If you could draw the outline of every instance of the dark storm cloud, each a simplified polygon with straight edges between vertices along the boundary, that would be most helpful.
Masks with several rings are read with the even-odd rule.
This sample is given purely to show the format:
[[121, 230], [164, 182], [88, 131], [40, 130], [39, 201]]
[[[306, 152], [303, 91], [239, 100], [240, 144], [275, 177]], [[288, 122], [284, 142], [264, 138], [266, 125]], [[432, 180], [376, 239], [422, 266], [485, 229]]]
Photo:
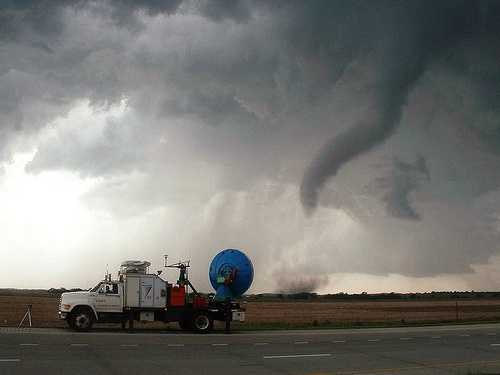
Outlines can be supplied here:
[[234, 93], [221, 93], [215, 96], [213, 92], [205, 93], [201, 90], [193, 90], [193, 92], [185, 93], [181, 94], [181, 99], [177, 98], [172, 98], [164, 103], [166, 113], [182, 116], [194, 116], [211, 125], [218, 125], [225, 122], [250, 124], [256, 121], [255, 116], [243, 107], [237, 100]]
[[[487, 262], [498, 250], [498, 229], [494, 226], [498, 209], [492, 197], [500, 184], [498, 87], [500, 83], [499, 4], [495, 2], [455, 1], [430, 2], [370, 1], [281, 2], [253, 1], [91, 2], [11, 2], [1, 8], [0, 52], [0, 158], [7, 160], [16, 152], [37, 149], [26, 170], [31, 173], [65, 169], [85, 177], [100, 177], [99, 186], [87, 194], [84, 201], [95, 209], [106, 209], [123, 219], [165, 209], [164, 223], [171, 231], [149, 240], [159, 249], [175, 237], [175, 248], [190, 249], [208, 260], [210, 251], [231, 244], [246, 248], [269, 281], [288, 273], [308, 282], [289, 289], [310, 289], [323, 286], [300, 277], [318, 273], [320, 281], [333, 272], [399, 273], [415, 276], [472, 271], [471, 264]], [[308, 218], [303, 216], [302, 204], [309, 212], [318, 209]], [[388, 173], [385, 160], [394, 160]]]
[[[99, 3], [91, 0], [6, 0], [1, 3], [0, 20], [0, 38], [4, 39], [11, 38], [16, 38], [19, 34], [23, 34], [28, 29], [40, 35], [53, 36], [62, 30], [61, 15], [63, 8], [69, 7], [78, 9], [82, 9], [86, 7], [98, 7]], [[132, 21], [131, 17], [134, 12], [141, 10], [151, 14], [162, 13], [164, 12], [168, 14], [174, 13], [182, 2], [182, 0], [111, 0], [101, 2], [101, 4], [109, 6], [112, 11], [110, 14], [121, 22], [126, 21]]]
[[[34, 133], [58, 116], [64, 115], [75, 100], [89, 97], [95, 105], [101, 105], [119, 100], [126, 91], [125, 87], [117, 78], [117, 69], [123, 68], [119, 60], [123, 53], [124, 45], [120, 47], [110, 41], [86, 46], [92, 30], [85, 30], [85, 24], [81, 29], [85, 35], [69, 35], [77, 31], [73, 27], [72, 20], [79, 14], [86, 14], [89, 20], [101, 18], [108, 14], [114, 24], [134, 26], [135, 18], [141, 11], [150, 14], [175, 12], [180, 4], [179, 0], [163, 1], [117, 1], [97, 2], [85, 0], [72, 1], [68, 0], [50, 0], [34, 1], [23, 0], [1, 2], [0, 10], [0, 159], [8, 159], [11, 152], [9, 145], [13, 139]], [[92, 22], [87, 22], [87, 26], [91, 27]]]
[[222, 0], [218, 1], [201, 1], [199, 5], [199, 9], [201, 13], [210, 18], [216, 21], [220, 21], [226, 19], [231, 19], [242, 22], [247, 20], [251, 16], [252, 6], [249, 1], [241, 0]]
[[0, 40], [19, 40], [21, 35], [25, 33], [29, 30], [35, 32], [33, 34], [54, 36], [60, 31], [62, 26], [60, 16], [61, 6], [67, 5], [71, 1], [23, 1], [8, 0], [3, 2], [0, 11]]

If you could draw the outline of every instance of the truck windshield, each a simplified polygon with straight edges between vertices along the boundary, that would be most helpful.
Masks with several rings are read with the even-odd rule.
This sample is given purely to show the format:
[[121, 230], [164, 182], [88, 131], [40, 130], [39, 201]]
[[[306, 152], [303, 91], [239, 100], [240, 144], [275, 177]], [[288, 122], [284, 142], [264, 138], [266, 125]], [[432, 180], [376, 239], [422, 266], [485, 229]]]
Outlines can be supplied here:
[[90, 292], [96, 292], [98, 291], [101, 284], [102, 284], [101, 282], [97, 284], [94, 288], [90, 289]]

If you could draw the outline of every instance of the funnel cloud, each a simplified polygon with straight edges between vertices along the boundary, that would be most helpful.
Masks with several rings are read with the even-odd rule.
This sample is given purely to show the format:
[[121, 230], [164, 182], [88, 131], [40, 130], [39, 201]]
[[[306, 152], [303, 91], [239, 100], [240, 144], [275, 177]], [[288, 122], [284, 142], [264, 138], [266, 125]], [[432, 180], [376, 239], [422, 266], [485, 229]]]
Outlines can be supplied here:
[[[389, 2], [389, 12], [380, 11], [389, 25], [382, 35], [374, 34], [374, 43], [370, 45], [369, 58], [374, 60], [376, 86], [373, 90], [374, 104], [372, 110], [365, 114], [364, 119], [355, 123], [345, 131], [335, 136], [322, 147], [315, 158], [307, 168], [302, 180], [301, 189], [301, 200], [304, 207], [309, 213], [316, 208], [320, 191], [330, 178], [336, 175], [341, 167], [351, 160], [367, 152], [387, 139], [393, 132], [400, 121], [402, 111], [412, 87], [434, 60], [451, 53], [453, 48], [461, 41], [475, 35], [481, 39], [498, 38], [499, 27], [493, 24], [498, 19], [488, 12], [491, 10], [487, 2], [456, 2], [456, 8], [445, 2], [433, 7], [427, 2], [411, 5], [405, 4], [403, 9], [398, 9], [397, 3]], [[381, 3], [372, 6], [377, 9]]]

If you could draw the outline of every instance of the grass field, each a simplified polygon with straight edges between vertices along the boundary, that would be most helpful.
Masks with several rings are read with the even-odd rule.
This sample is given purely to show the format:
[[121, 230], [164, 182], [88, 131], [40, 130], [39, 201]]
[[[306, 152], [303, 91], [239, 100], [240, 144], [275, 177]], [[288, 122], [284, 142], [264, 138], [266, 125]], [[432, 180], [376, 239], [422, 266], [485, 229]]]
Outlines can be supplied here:
[[14, 326], [19, 324], [27, 309], [28, 304], [32, 304], [32, 311], [33, 325], [37, 327], [52, 327], [62, 325], [57, 318], [58, 307], [59, 299], [55, 297], [43, 296], [28, 296], [24, 295], [20, 296], [6, 296], [0, 295], [0, 326]]
[[[244, 325], [253, 328], [266, 327], [270, 328], [289, 327], [330, 326], [362, 326], [382, 324], [388, 325], [441, 322], [500, 321], [500, 299], [482, 300], [416, 301], [326, 302], [308, 302], [304, 301], [284, 302], [246, 302], [247, 321]], [[17, 326], [26, 311], [28, 303], [32, 305], [33, 323], [35, 327], [54, 327], [65, 326], [57, 317], [59, 298], [41, 291], [30, 294], [25, 292], [19, 294], [13, 293], [6, 295], [0, 295], [0, 326]]]
[[385, 325], [443, 322], [470, 321], [493, 321], [500, 320], [500, 300], [467, 300], [458, 302], [452, 300], [448, 301], [401, 301], [339, 302], [279, 302], [247, 303], [247, 321], [249, 325], [271, 326], [275, 325], [288, 326], [354, 326]]

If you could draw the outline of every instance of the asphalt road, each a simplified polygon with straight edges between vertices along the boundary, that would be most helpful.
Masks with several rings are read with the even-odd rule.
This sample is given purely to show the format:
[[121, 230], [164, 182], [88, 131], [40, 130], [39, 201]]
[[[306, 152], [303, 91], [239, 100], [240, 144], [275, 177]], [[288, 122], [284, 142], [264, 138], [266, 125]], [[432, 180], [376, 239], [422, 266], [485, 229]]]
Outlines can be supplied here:
[[128, 333], [117, 331], [100, 331], [89, 333], [75, 333], [62, 329], [26, 329], [0, 328], [0, 375], [23, 374], [190, 374], [424, 374], [500, 374], [500, 324], [484, 325], [378, 329], [300, 331], [287, 331], [200, 335], [170, 332], [160, 333]]

